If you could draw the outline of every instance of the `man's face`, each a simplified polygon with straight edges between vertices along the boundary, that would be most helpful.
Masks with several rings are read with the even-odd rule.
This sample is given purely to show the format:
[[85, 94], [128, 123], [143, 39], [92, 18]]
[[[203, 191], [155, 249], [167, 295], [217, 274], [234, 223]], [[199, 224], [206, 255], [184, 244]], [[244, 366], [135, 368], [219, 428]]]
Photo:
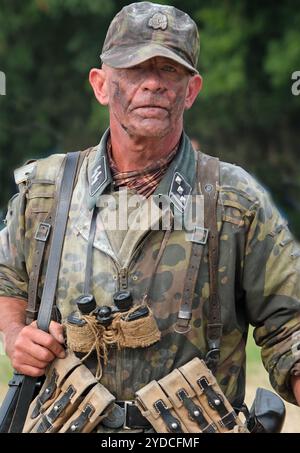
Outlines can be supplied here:
[[156, 57], [131, 68], [121, 69], [115, 69], [105, 66], [107, 98], [107, 104], [109, 105], [111, 125], [121, 126], [130, 136], [151, 137], [163, 137], [177, 128], [182, 128], [183, 111], [188, 107], [187, 98], [189, 94], [189, 84], [192, 76], [184, 67], [169, 59], [162, 57]]

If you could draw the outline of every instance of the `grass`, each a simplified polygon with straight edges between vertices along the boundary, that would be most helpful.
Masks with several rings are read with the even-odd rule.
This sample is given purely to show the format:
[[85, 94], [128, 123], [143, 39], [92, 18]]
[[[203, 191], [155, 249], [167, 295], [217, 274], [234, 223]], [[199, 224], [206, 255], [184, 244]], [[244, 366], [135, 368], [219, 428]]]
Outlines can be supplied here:
[[248, 337], [246, 353], [247, 353], [247, 370], [251, 372], [255, 368], [261, 363], [262, 365], [260, 353], [260, 348], [256, 345], [254, 340], [253, 337], [253, 328], [250, 328]]
[[1, 384], [6, 383], [11, 376], [13, 371], [9, 360], [7, 356], [3, 355], [1, 355], [0, 358], [0, 382]]
[[9, 380], [11, 379], [13, 371], [8, 358], [4, 355], [0, 355], [0, 402], [3, 398], [8, 388], [7, 385]]

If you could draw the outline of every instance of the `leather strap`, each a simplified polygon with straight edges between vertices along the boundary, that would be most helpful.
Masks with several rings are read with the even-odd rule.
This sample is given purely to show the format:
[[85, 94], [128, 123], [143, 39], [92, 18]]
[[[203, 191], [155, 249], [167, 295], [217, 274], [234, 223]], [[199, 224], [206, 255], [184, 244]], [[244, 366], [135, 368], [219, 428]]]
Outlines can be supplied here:
[[[192, 245], [190, 258], [187, 272], [186, 276], [181, 305], [178, 315], [176, 324], [175, 329], [177, 333], [186, 333], [190, 329], [189, 325], [192, 317], [192, 310], [193, 296], [194, 296], [197, 278], [201, 262], [203, 253], [204, 245], [197, 242], [193, 242]], [[197, 154], [197, 195], [201, 192], [199, 183], [200, 179], [200, 173], [201, 161], [200, 154]]]
[[[207, 365], [211, 370], [215, 374], [220, 355], [220, 343], [222, 334], [221, 311], [220, 303], [218, 293], [218, 273], [219, 243], [217, 223], [217, 208], [219, 177], [219, 159], [201, 154], [197, 158], [197, 182], [199, 192], [203, 194], [204, 198], [204, 232], [208, 233], [208, 251], [209, 273], [209, 284], [210, 288], [209, 307], [207, 330], [208, 351], [205, 360]], [[203, 243], [193, 242], [189, 264], [187, 272], [181, 305], [175, 329], [179, 333], [186, 333], [189, 329], [189, 325], [192, 314], [192, 306], [195, 289], [204, 249], [205, 239]]]
[[[58, 202], [56, 211], [55, 222], [49, 257], [44, 286], [37, 322], [39, 328], [44, 331], [48, 332], [57, 285], [57, 281], [64, 238], [73, 188], [79, 156], [79, 152], [68, 153], [66, 157], [63, 176], [60, 189]], [[33, 398], [38, 379], [25, 375], [18, 399], [13, 419], [10, 426], [9, 432], [17, 433], [22, 431], [30, 404]]]
[[73, 420], [73, 421], [70, 426], [65, 432], [68, 433], [72, 433], [81, 432], [81, 431], [89, 421], [89, 417], [92, 415], [95, 410], [89, 403], [82, 411], [78, 417], [77, 419]]
[[219, 159], [208, 156], [203, 156], [200, 172], [200, 176], [202, 183], [202, 189], [204, 196], [204, 226], [209, 230], [208, 249], [209, 277], [210, 292], [207, 331], [208, 352], [205, 359], [206, 364], [211, 370], [215, 374], [220, 355], [220, 345], [222, 333], [221, 310], [218, 292], [218, 271], [219, 249], [219, 242], [217, 222], [217, 206], [219, 178]]
[[200, 386], [203, 390], [204, 393], [211, 408], [213, 408], [222, 418], [221, 422], [226, 428], [231, 429], [236, 425], [236, 415], [233, 410], [233, 412], [229, 412], [226, 407], [221, 396], [215, 392], [211, 385], [207, 381], [204, 377], [198, 381]]
[[46, 388], [43, 392], [43, 393], [38, 396], [36, 401], [36, 405], [33, 410], [31, 415], [31, 419], [34, 419], [40, 415], [40, 410], [43, 404], [52, 398], [57, 388], [57, 380], [58, 376], [55, 370], [56, 369], [54, 369], [49, 382]]
[[[50, 241], [51, 237], [53, 221], [58, 200], [57, 195], [59, 191], [59, 187], [56, 187], [56, 195], [52, 206], [46, 218], [39, 225], [35, 235], [36, 245], [33, 257], [33, 263], [28, 286], [28, 301], [26, 311], [26, 326], [37, 318], [39, 305], [38, 294], [39, 284], [43, 263], [48, 245]], [[84, 160], [93, 148], [88, 148], [80, 153], [74, 185], [74, 188], [77, 182], [80, 168]], [[60, 180], [59, 176], [57, 180]]]
[[181, 390], [177, 392], [180, 399], [181, 399], [188, 412], [190, 418], [197, 423], [203, 433], [212, 433], [216, 432], [216, 429], [215, 429], [213, 424], [209, 424], [208, 420], [205, 417], [201, 408], [193, 402], [192, 398], [189, 397], [186, 392], [182, 389]]
[[165, 406], [163, 400], [159, 400], [154, 403], [155, 409], [159, 412], [165, 423], [169, 432], [174, 433], [181, 433], [183, 432], [181, 424], [179, 420], [171, 414], [171, 412]]
[[52, 309], [55, 298], [56, 289], [62, 251], [64, 241], [67, 222], [73, 189], [73, 185], [76, 174], [76, 170], [78, 162], [79, 153], [68, 153], [65, 164], [64, 173], [60, 189], [59, 197], [55, 219], [55, 224], [45, 279], [40, 308], [37, 321], [38, 328], [46, 332], [48, 332], [49, 325], [51, 320]]
[[93, 246], [96, 230], [97, 221], [98, 209], [96, 206], [93, 211], [92, 216], [89, 234], [87, 249], [86, 263], [85, 270], [84, 296], [85, 295], [90, 294], [92, 286], [91, 287], [91, 282], [93, 267]]
[[46, 413], [38, 423], [37, 429], [36, 433], [44, 433], [48, 430], [52, 428], [53, 424], [66, 408], [70, 403], [71, 398], [73, 397], [76, 392], [75, 388], [71, 385], [55, 404], [54, 406], [46, 416]]
[[[204, 231], [208, 232], [210, 291], [211, 296], [210, 299], [209, 318], [208, 325], [213, 327], [220, 317], [218, 314], [217, 271], [218, 265], [218, 235], [216, 215], [219, 177], [219, 160], [199, 153], [197, 161], [197, 192], [203, 194], [204, 198]], [[189, 329], [189, 325], [192, 314], [192, 304], [198, 275], [202, 259], [205, 244], [205, 240], [201, 243], [197, 242], [193, 242], [191, 252], [184, 288], [182, 301], [176, 325], [176, 331], [179, 333], [186, 333]], [[208, 333], [211, 337], [215, 332], [211, 333], [210, 329]], [[209, 342], [209, 349], [212, 349], [210, 341]]]

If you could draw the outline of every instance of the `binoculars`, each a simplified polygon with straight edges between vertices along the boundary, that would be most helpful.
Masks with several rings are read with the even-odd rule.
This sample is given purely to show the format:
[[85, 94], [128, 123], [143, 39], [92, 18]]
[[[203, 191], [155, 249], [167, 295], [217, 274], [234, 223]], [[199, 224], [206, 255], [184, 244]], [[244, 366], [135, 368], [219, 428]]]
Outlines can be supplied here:
[[[77, 298], [75, 302], [79, 311], [72, 312], [68, 317], [68, 322], [77, 326], [82, 326], [86, 324], [86, 321], [80, 315], [93, 315], [101, 325], [108, 326], [112, 321], [115, 314], [120, 312], [123, 313], [128, 312], [133, 306], [133, 299], [131, 293], [128, 291], [118, 291], [113, 296], [114, 305], [110, 306], [106, 305], [102, 306], [97, 306], [94, 296], [90, 294], [82, 295]], [[143, 306], [138, 308], [127, 316], [125, 320], [130, 321], [135, 320], [149, 315], [149, 310], [147, 306]]]

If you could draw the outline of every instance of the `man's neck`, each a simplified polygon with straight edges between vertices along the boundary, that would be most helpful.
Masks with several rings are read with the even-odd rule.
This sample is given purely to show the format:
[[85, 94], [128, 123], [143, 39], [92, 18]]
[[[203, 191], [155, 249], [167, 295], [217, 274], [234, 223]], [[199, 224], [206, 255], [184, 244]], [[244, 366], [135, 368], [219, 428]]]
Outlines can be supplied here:
[[162, 138], [160, 137], [133, 137], [128, 135], [125, 131], [117, 132], [111, 129], [112, 156], [120, 172], [137, 171], [142, 170], [146, 167], [152, 164], [159, 159], [168, 156], [177, 144], [181, 136], [182, 130]]

